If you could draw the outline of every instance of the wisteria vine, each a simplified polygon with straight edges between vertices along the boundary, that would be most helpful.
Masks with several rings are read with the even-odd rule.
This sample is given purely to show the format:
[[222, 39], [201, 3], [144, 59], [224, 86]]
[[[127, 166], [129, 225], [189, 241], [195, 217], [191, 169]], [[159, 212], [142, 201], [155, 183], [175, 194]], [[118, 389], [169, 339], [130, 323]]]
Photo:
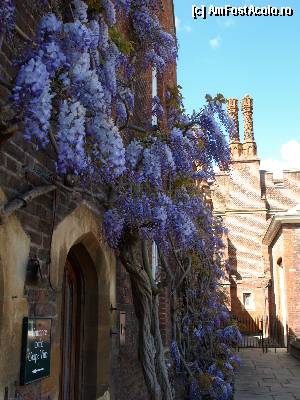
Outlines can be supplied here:
[[3, 41], [5, 37], [11, 38], [15, 25], [15, 8], [12, 2], [12, 0], [0, 0], [0, 49], [1, 49]]
[[[162, 76], [168, 65], [176, 60], [177, 52], [176, 38], [162, 27], [159, 17], [161, 10], [159, 0], [72, 0], [72, 21], [66, 22], [54, 12], [44, 15], [39, 22], [34, 46], [25, 55], [17, 77], [11, 98], [14, 109], [21, 117], [24, 125], [24, 137], [42, 150], [56, 143], [55, 169], [62, 178], [69, 174], [77, 176], [82, 183], [102, 184], [110, 190], [110, 200], [104, 213], [103, 226], [108, 243], [117, 252], [128, 271], [140, 302], [153, 311], [147, 316], [136, 299], [136, 308], [140, 323], [141, 348], [140, 353], [145, 378], [152, 400], [170, 400], [174, 398], [174, 390], [183, 391], [182, 398], [197, 400], [204, 399], [230, 400], [232, 393], [233, 373], [238, 361], [231, 347], [239, 341], [239, 331], [229, 323], [229, 316], [218, 283], [224, 272], [222, 265], [222, 227], [213, 217], [199, 188], [201, 183], [214, 179], [214, 164], [226, 170], [230, 162], [229, 149], [223, 132], [231, 132], [232, 124], [223, 108], [223, 101], [220, 97], [210, 100], [203, 108], [189, 116], [185, 114], [180, 94], [176, 88], [168, 88], [166, 106], [157, 95], [152, 101], [152, 112], [158, 120], [156, 128], [133, 130], [128, 123], [135, 111], [134, 84], [136, 54], [141, 55], [145, 68], [155, 68]], [[174, 384], [171, 388], [172, 372], [167, 370], [165, 361], [156, 359], [162, 352], [160, 332], [149, 330], [152, 325], [157, 326], [157, 299], [160, 283], [150, 273], [147, 258], [147, 246], [138, 247], [137, 244], [157, 242], [161, 267], [169, 278], [172, 301], [172, 342], [171, 349]], [[10, 0], [1, 0], [0, 5], [0, 20], [3, 32], [11, 32], [14, 25], [14, 8]], [[119, 30], [117, 20], [120, 15], [128, 20], [133, 32], [128, 37]], [[145, 341], [153, 347], [154, 358], [145, 360]], [[149, 298], [142, 297], [141, 283], [152, 293]]]

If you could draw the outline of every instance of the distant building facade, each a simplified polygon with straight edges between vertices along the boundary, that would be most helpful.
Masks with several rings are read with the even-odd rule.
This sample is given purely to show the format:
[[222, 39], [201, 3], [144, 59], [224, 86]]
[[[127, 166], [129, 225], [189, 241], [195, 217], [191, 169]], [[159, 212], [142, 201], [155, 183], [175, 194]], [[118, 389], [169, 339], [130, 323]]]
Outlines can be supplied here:
[[[300, 300], [300, 290], [291, 274], [296, 274], [300, 267], [299, 262], [300, 245], [299, 226], [287, 224], [282, 215], [297, 206], [300, 200], [300, 171], [283, 171], [283, 179], [274, 179], [272, 172], [260, 170], [260, 160], [258, 156], [253, 127], [253, 99], [249, 96], [245, 96], [240, 103], [244, 121], [244, 139], [242, 143], [240, 136], [239, 117], [239, 103], [237, 99], [228, 99], [228, 111], [234, 122], [234, 128], [230, 142], [232, 164], [230, 172], [220, 172], [216, 174], [216, 181], [212, 187], [212, 200], [215, 214], [223, 219], [224, 224], [228, 229], [228, 235], [225, 239], [227, 256], [232, 266], [232, 271], [224, 283], [228, 296], [232, 313], [238, 316], [249, 316], [253, 318], [274, 316], [280, 314], [280, 318], [285, 315], [286, 324], [295, 325], [296, 334], [300, 335], [299, 328], [300, 319], [292, 310], [292, 303], [296, 298]], [[274, 287], [279, 285], [277, 276], [273, 270], [280, 261], [285, 269], [285, 297], [278, 309], [278, 290], [274, 296]], [[279, 245], [275, 246], [274, 242], [276, 235], [280, 236], [280, 251], [275, 250]], [[274, 222], [278, 230], [273, 236]], [[289, 310], [284, 314], [281, 310], [282, 306]], [[278, 226], [278, 221], [282, 221], [282, 225]], [[290, 290], [294, 290], [293, 296]]]
[[272, 217], [271, 221], [262, 240], [265, 263], [265, 272], [270, 276], [272, 284], [270, 285], [269, 296], [269, 302], [270, 322], [276, 318], [280, 322], [284, 336], [285, 343], [290, 342], [291, 346], [291, 351], [300, 358], [300, 343], [293, 340], [300, 337], [300, 202], [297, 206], [285, 212], [278, 213]]

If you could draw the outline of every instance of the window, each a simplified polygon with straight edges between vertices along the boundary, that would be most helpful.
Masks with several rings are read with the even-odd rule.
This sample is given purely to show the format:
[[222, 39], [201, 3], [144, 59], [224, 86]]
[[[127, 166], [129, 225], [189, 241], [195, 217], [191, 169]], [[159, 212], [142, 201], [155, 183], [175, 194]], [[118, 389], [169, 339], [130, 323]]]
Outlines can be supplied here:
[[252, 293], [243, 293], [243, 302], [245, 309], [251, 309], [253, 306]]
[[[158, 249], [156, 244], [153, 240], [152, 245], [152, 273], [154, 280], [156, 280], [158, 275]], [[152, 99], [158, 95], [158, 83], [157, 70], [155, 66], [152, 70]], [[158, 119], [156, 115], [152, 115], [152, 126], [156, 126], [158, 122]]]
[[158, 270], [158, 251], [156, 243], [153, 240], [152, 245], [152, 273], [154, 280], [157, 278]]
[[[157, 76], [157, 72], [156, 68], [153, 68], [152, 73], [152, 99], [158, 95], [158, 87]], [[156, 126], [158, 121], [156, 115], [153, 115], [152, 118], [152, 126]]]

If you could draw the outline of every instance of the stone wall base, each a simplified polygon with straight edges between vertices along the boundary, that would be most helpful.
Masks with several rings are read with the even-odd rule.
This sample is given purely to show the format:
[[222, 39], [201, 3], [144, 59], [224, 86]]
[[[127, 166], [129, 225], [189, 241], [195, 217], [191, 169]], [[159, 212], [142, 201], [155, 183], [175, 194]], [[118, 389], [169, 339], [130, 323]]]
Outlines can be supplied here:
[[297, 339], [291, 343], [289, 347], [289, 351], [291, 355], [299, 360], [300, 360], [300, 339]]

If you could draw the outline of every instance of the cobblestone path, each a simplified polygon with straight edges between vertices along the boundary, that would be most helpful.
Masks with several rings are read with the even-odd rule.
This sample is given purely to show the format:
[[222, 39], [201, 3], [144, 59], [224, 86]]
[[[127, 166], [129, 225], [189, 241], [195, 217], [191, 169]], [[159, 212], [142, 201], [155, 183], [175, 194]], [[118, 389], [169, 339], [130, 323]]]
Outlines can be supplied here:
[[277, 349], [277, 354], [273, 349], [269, 349], [267, 353], [263, 353], [261, 349], [242, 349], [239, 353], [241, 360], [241, 367], [237, 374], [235, 384], [235, 400], [252, 400], [256, 399], [267, 400], [300, 400], [300, 361], [295, 359], [287, 353], [286, 349]]

